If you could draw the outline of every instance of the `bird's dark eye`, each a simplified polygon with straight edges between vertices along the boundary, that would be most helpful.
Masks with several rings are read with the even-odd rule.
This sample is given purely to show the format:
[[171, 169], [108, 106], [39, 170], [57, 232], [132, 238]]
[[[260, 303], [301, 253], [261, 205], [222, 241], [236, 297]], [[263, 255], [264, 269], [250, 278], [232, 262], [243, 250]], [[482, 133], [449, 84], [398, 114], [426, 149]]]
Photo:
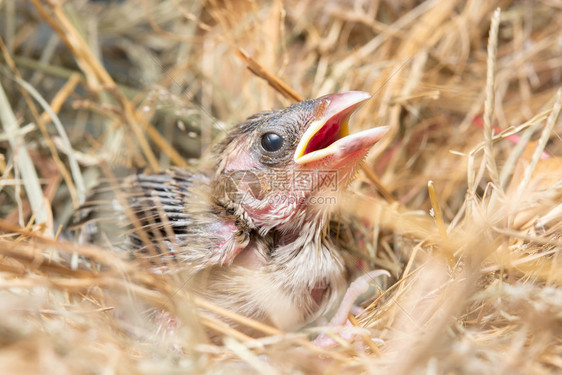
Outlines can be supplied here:
[[264, 150], [269, 152], [273, 152], [277, 151], [281, 149], [283, 145], [283, 138], [277, 134], [275, 133], [267, 133], [262, 136], [261, 141], [261, 145]]

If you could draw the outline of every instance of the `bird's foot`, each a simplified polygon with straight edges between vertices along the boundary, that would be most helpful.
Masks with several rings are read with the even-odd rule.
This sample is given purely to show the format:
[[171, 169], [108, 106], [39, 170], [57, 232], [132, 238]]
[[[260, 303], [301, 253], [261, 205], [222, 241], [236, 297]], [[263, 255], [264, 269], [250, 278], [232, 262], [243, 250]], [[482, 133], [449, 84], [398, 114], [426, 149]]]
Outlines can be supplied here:
[[[369, 282], [376, 277], [383, 276], [391, 277], [388, 271], [384, 270], [376, 270], [367, 273], [361, 276], [351, 283], [345, 294], [343, 299], [337, 311], [328, 324], [328, 327], [347, 326], [351, 326], [352, 325], [348, 318], [349, 313], [353, 310], [355, 302], [359, 296], [366, 292], [369, 288]], [[332, 347], [337, 345], [337, 341], [326, 334], [322, 333], [313, 341], [316, 345], [327, 348]], [[348, 331], [350, 332], [342, 332], [338, 334], [344, 341], [352, 342], [357, 336], [357, 332]]]
[[[318, 346], [324, 348], [331, 348], [341, 344], [347, 345], [348, 344], [353, 343], [357, 350], [364, 351], [368, 346], [372, 348], [372, 344], [384, 344], [383, 340], [377, 338], [371, 337], [369, 331], [364, 328], [354, 326], [348, 319], [346, 324], [338, 328], [337, 332], [329, 333], [322, 333], [316, 337], [313, 343]], [[370, 343], [367, 343], [366, 340], [370, 340]]]

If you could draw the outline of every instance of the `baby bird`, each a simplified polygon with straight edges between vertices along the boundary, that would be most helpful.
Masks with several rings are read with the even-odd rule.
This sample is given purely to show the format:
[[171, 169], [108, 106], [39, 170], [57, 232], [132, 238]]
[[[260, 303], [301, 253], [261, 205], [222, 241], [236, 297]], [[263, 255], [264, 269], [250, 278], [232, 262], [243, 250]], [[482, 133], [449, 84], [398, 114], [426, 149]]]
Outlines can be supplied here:
[[348, 121], [351, 114], [371, 96], [366, 92], [350, 91], [303, 101], [287, 108], [259, 113], [236, 125], [214, 150], [211, 162], [195, 171], [176, 169], [157, 174], [138, 174], [126, 178], [117, 189], [107, 185], [98, 188], [79, 212], [86, 241], [129, 252], [132, 258], [145, 261], [145, 265], [154, 271], [181, 272], [189, 276], [188, 287], [195, 293], [222, 307], [288, 331], [296, 330], [322, 316], [335, 307], [346, 291], [346, 272], [342, 256], [331, 235], [329, 223], [335, 207], [338, 193], [342, 192], [351, 180], [360, 162], [369, 150], [387, 131], [387, 127], [378, 127], [349, 135]]

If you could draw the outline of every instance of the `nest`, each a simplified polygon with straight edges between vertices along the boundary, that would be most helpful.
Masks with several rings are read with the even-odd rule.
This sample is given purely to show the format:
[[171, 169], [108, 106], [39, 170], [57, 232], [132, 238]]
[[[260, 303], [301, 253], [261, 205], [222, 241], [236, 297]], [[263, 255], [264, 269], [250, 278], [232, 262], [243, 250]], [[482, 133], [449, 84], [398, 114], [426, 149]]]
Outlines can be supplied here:
[[[560, 373], [562, 369], [562, 272], [560, 256], [562, 231], [561, 48], [562, 11], [555, 1], [327, 1], [183, 1], [179, 0], [69, 1], [0, 1], [1, 38], [0, 229], [0, 367], [7, 373], [55, 371], [59, 373], [297, 373]], [[345, 252], [361, 257], [364, 267], [387, 269], [394, 278], [364, 302], [362, 312], [350, 320], [357, 326], [356, 344], [340, 340], [336, 330], [318, 327], [290, 334], [220, 309], [182, 291], [172, 276], [152, 274], [101, 248], [73, 244], [65, 226], [92, 186], [121, 168], [155, 170], [193, 165], [231, 125], [261, 110], [287, 105], [296, 100], [344, 90], [366, 90], [374, 96], [352, 120], [355, 129], [389, 124], [391, 134], [371, 152], [341, 207], [354, 217], [353, 241]], [[260, 338], [249, 337], [210, 316], [198, 313], [200, 307], [262, 333]], [[310, 338], [321, 330], [340, 342], [333, 348], [317, 347]], [[77, 267], [79, 258], [93, 260], [97, 267]], [[208, 331], [221, 340], [209, 341]]]

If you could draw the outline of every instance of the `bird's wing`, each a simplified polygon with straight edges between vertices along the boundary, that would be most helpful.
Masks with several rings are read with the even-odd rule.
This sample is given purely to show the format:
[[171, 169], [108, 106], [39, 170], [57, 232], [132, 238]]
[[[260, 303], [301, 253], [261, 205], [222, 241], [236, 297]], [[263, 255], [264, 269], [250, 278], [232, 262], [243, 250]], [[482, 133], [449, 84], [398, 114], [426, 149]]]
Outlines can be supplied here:
[[248, 233], [237, 226], [235, 218], [227, 216], [215, 204], [210, 196], [211, 179], [205, 174], [197, 174], [175, 169], [156, 174], [140, 174], [129, 176], [115, 186], [106, 182], [98, 186], [92, 193], [85, 204], [77, 212], [74, 228], [81, 228], [80, 235], [82, 241], [127, 252], [132, 258], [147, 260], [152, 268], [169, 269], [171, 264], [191, 265], [195, 268], [201, 268], [209, 265], [230, 263], [234, 258], [248, 243]]

